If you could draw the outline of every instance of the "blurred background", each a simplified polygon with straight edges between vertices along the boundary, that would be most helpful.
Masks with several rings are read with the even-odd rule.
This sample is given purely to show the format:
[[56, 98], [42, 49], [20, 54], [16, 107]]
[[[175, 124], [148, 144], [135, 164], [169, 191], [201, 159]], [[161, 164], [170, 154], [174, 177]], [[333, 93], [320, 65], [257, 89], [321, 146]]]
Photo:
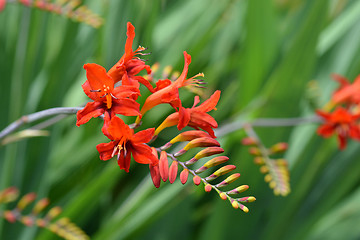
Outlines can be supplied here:
[[[73, 107], [82, 105], [88, 100], [81, 87], [86, 78], [82, 65], [94, 61], [109, 70], [123, 54], [126, 37], [126, 24], [129, 20], [135, 27], [136, 35], [133, 50], [140, 44], [148, 48], [148, 64], [160, 63], [159, 74], [165, 66], [172, 65], [174, 70], [181, 71], [183, 67], [183, 50], [193, 56], [188, 77], [204, 71], [207, 87], [204, 91], [205, 99], [218, 89], [223, 92], [216, 111], [211, 113], [221, 126], [236, 121], [260, 118], [285, 118], [314, 115], [314, 110], [326, 104], [337, 85], [330, 76], [333, 72], [343, 75], [352, 81], [360, 72], [360, 1], [354, 0], [169, 0], [132, 0], [88, 0], [81, 3], [102, 18], [103, 24], [97, 28], [36, 7], [27, 7], [17, 1], [9, 1], [0, 15], [0, 130], [23, 115], [54, 107]], [[158, 190], [152, 184], [147, 165], [133, 163], [128, 174], [118, 168], [116, 160], [101, 162], [95, 147], [98, 143], [109, 141], [101, 133], [101, 119], [93, 119], [86, 125], [77, 128], [74, 114], [49, 128], [50, 136], [23, 140], [0, 147], [0, 190], [12, 185], [18, 187], [22, 193], [35, 192], [41, 197], [49, 197], [51, 204], [62, 206], [63, 213], [86, 232], [93, 239], [332, 239], [360, 239], [360, 174], [359, 143], [351, 142], [346, 150], [339, 152], [335, 137], [325, 140], [315, 134], [318, 125], [311, 124], [292, 127], [254, 128], [268, 148], [278, 142], [289, 142], [289, 150], [282, 156], [289, 162], [291, 191], [287, 197], [275, 196], [249, 154], [247, 147], [241, 145], [241, 139], [246, 136], [241, 129], [218, 138], [231, 162], [241, 174], [240, 182], [251, 187], [245, 194], [257, 197], [257, 202], [245, 204], [251, 210], [247, 213], [234, 209], [214, 192], [205, 193], [201, 185], [197, 187], [189, 181], [184, 187], [178, 179], [174, 184], [163, 183]], [[56, 239], [57, 237], [49, 231], [0, 220], [0, 239]], [[158, 125], [171, 111], [171, 107], [163, 105], [148, 113], [144, 119], [144, 128]], [[160, 146], [176, 135], [174, 128], [165, 130], [154, 145]], [[193, 100], [193, 94], [183, 90], [184, 105], [191, 107]]]

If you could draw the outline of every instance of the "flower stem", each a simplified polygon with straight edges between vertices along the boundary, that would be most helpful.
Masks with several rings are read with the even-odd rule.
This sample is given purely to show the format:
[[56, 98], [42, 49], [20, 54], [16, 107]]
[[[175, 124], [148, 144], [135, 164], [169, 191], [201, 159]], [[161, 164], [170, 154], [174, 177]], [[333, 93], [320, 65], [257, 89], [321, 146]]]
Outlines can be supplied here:
[[54, 108], [48, 109], [34, 113], [27, 115], [25, 115], [9, 125], [4, 129], [0, 132], [0, 140], [2, 139], [16, 130], [23, 125], [27, 123], [31, 123], [44, 118], [57, 115], [61, 115], [65, 114], [67, 115], [71, 114], [75, 114], [77, 111], [82, 109], [82, 107], [60, 107], [58, 108]]

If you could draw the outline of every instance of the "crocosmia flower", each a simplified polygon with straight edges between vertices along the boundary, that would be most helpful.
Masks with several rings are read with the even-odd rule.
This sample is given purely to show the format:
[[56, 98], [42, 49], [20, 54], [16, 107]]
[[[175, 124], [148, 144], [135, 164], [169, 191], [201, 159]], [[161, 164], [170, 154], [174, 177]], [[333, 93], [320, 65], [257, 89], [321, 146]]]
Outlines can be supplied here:
[[4, 9], [6, 4], [6, 0], [0, 0], [0, 12]]
[[354, 104], [359, 104], [360, 102], [360, 75], [355, 79], [353, 83], [350, 83], [345, 77], [335, 74], [331, 75], [340, 85], [340, 86], [334, 93], [332, 97], [332, 101], [337, 104], [339, 103]]
[[349, 112], [345, 108], [339, 107], [332, 113], [327, 113], [319, 110], [315, 112], [326, 121], [317, 129], [317, 133], [322, 136], [326, 138], [330, 137], [334, 134], [338, 134], [337, 135], [339, 146], [341, 150], [346, 148], [347, 142], [347, 138], [351, 138], [360, 141], [360, 128], [357, 122], [360, 118], [360, 114], [356, 114], [354, 115]]
[[[141, 110], [142, 115], [146, 113], [147, 111], [160, 104], [167, 103], [175, 108], [179, 108], [181, 103], [179, 96], [179, 88], [189, 85], [195, 85], [199, 82], [195, 78], [199, 76], [204, 76], [202, 73], [198, 74], [191, 78], [187, 79], [188, 68], [191, 61], [191, 56], [184, 51], [185, 64], [182, 72], [178, 79], [173, 82], [168, 79], [164, 80], [159, 80], [155, 89], [156, 91], [147, 98]], [[140, 123], [140, 118], [136, 119], [136, 123]]]
[[218, 127], [216, 120], [207, 113], [215, 108], [219, 100], [221, 91], [217, 90], [210, 98], [200, 105], [196, 106], [200, 101], [197, 95], [194, 100], [194, 104], [192, 108], [185, 108], [180, 105], [179, 111], [172, 114], [167, 117], [163, 122], [156, 130], [155, 135], [157, 135], [165, 128], [172, 126], [177, 125], [178, 129], [180, 130], [187, 126], [194, 127], [192, 128], [198, 129], [200, 128], [206, 131], [213, 137], [215, 137], [213, 129]]
[[127, 172], [129, 172], [131, 156], [132, 155], [135, 161], [142, 164], [149, 164], [154, 165], [158, 164], [158, 160], [156, 156], [152, 152], [151, 148], [144, 143], [148, 143], [152, 138], [154, 134], [154, 128], [144, 130], [140, 131], [135, 134], [133, 130], [129, 126], [125, 124], [123, 120], [116, 116], [111, 119], [111, 120], [108, 126], [108, 132], [111, 136], [108, 136], [112, 141], [108, 143], [104, 143], [98, 144], [96, 148], [100, 154], [100, 160], [108, 160], [117, 154], [118, 165]]
[[145, 64], [145, 62], [136, 56], [139, 55], [144, 55], [146, 54], [140, 53], [146, 49], [140, 46], [134, 51], [132, 49], [133, 41], [135, 37], [135, 28], [129, 21], [127, 24], [127, 38], [125, 46], [125, 53], [120, 59], [108, 72], [109, 76], [113, 78], [115, 82], [122, 81], [122, 85], [131, 85], [139, 87], [139, 82], [143, 84], [151, 91], [153, 91], [151, 84], [144, 78], [140, 76], [135, 76], [141, 71], [145, 69], [149, 75], [151, 72], [150, 66]]
[[85, 107], [77, 112], [77, 127], [89, 121], [93, 117], [97, 117], [103, 114], [107, 111], [112, 118], [115, 114], [119, 114], [127, 116], [135, 116], [139, 115], [139, 104], [131, 98], [140, 94], [137, 88], [130, 86], [121, 86], [114, 88], [114, 80], [107, 74], [105, 69], [101, 66], [93, 63], [83, 65], [85, 70], [86, 70], [87, 80], [82, 86], [86, 95], [94, 101], [87, 103]]

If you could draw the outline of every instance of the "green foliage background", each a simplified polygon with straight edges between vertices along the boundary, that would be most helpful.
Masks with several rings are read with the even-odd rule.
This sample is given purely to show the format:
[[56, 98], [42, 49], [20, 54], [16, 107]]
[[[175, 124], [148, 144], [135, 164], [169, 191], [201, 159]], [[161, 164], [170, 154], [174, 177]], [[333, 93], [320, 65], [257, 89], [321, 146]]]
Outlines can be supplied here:
[[[14, 3], [8, 3], [5, 10], [0, 13], [0, 130], [23, 115], [48, 108], [62, 106], [79, 106], [87, 100], [80, 86], [85, 80], [83, 64], [94, 61], [108, 69], [123, 55], [127, 22], [131, 21], [136, 29], [136, 43], [148, 47], [151, 52], [149, 63], [159, 62], [162, 66], [173, 65], [176, 70], [182, 70], [184, 49], [193, 56], [189, 76], [203, 71], [208, 84], [206, 94], [210, 94], [216, 89], [223, 90], [217, 111], [212, 113], [220, 125], [237, 120], [270, 117], [312, 116], [314, 108], [326, 104], [337, 84], [329, 76], [336, 72], [353, 80], [360, 72], [360, 2], [355, 0], [180, 0], [176, 1], [154, 0], [113, 0], [91, 1], [83, 1], [90, 9], [104, 18], [105, 24], [98, 29], [46, 12]], [[288, 197], [276, 197], [263, 180], [263, 176], [247, 152], [247, 148], [239, 145], [244, 134], [241, 130], [219, 138], [226, 152], [243, 176], [238, 181], [251, 187], [247, 192], [258, 200], [247, 205], [251, 211], [247, 214], [233, 209], [228, 202], [223, 202], [214, 192], [208, 193], [190, 183], [182, 186], [179, 180], [172, 185], [163, 183], [160, 189], [154, 189], [146, 166], [132, 163], [129, 175], [119, 169], [114, 161], [100, 162], [95, 145], [108, 140], [101, 133], [101, 120], [95, 119], [80, 128], [75, 126], [75, 116], [71, 116], [49, 128], [52, 136], [25, 140], [0, 147], [0, 189], [10, 186], [17, 186], [23, 194], [34, 190], [42, 197], [50, 197], [52, 205], [61, 205], [64, 210], [63, 215], [68, 217], [88, 233], [92, 239], [339, 239], [360, 239], [360, 174], [359, 144], [351, 142], [345, 151], [339, 151], [335, 139], [324, 140], [315, 134], [316, 125], [276, 128], [256, 128], [266, 146], [285, 141], [291, 145], [285, 156], [290, 166], [292, 191]], [[46, 230], [25, 227], [19, 223], [11, 224], [0, 220], [0, 239], [55, 239], [54, 235]], [[144, 122], [159, 123], [172, 109], [160, 106], [147, 115]], [[175, 135], [175, 131], [168, 130], [159, 141], [164, 141]], [[192, 105], [192, 97], [185, 93], [187, 106]], [[318, 87], [309, 89], [309, 83], [316, 79]]]

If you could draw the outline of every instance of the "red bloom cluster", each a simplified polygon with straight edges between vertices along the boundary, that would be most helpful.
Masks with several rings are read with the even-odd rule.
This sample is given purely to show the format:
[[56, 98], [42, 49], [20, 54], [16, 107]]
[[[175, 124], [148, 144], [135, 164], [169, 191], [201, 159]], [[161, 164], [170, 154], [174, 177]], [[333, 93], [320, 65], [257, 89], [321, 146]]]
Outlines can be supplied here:
[[[108, 71], [103, 67], [94, 63], [90, 63], [83, 65], [86, 72], [87, 79], [82, 86], [85, 93], [92, 101], [87, 103], [85, 107], [77, 113], [77, 126], [87, 123], [90, 119], [102, 116], [104, 120], [102, 131], [111, 141], [107, 143], [101, 143], [96, 146], [102, 160], [108, 160], [117, 155], [118, 165], [128, 173], [132, 156], [136, 162], [150, 165], [150, 169], [158, 169], [159, 160], [156, 153], [147, 145], [165, 128], [177, 125], [179, 130], [187, 126], [197, 129], [202, 129], [209, 133], [209, 138], [215, 138], [213, 128], [218, 127], [217, 123], [207, 112], [214, 109], [220, 97], [220, 91], [216, 91], [210, 98], [200, 105], [196, 106], [200, 101], [198, 96], [195, 97], [194, 106], [190, 108], [183, 108], [179, 94], [179, 88], [189, 85], [196, 85], [203, 83], [195, 77], [203, 76], [202, 72], [191, 78], [187, 78], [188, 69], [191, 62], [191, 56], [184, 51], [185, 64], [181, 75], [174, 81], [167, 79], [157, 80], [155, 88], [148, 79], [153, 79], [150, 67], [139, 56], [148, 54], [142, 52], [146, 49], [140, 46], [133, 52], [132, 47], [135, 36], [135, 29], [132, 23], [127, 23], [127, 40], [125, 46], [125, 53], [115, 65]], [[164, 103], [170, 104], [176, 112], [169, 115], [157, 129], [151, 128], [134, 133], [134, 128], [140, 126], [142, 116], [154, 107]], [[151, 93], [146, 99], [142, 107], [137, 101], [140, 94], [140, 84], [144, 85]], [[117, 115], [130, 116], [137, 116], [134, 124], [128, 125]], [[149, 76], [144, 77], [139, 75], [144, 69]]]
[[333, 73], [333, 78], [340, 84], [339, 88], [334, 91], [332, 98], [330, 102], [327, 106], [336, 107], [333, 112], [326, 112], [319, 110], [315, 112], [324, 120], [324, 124], [319, 127], [317, 131], [318, 134], [326, 138], [330, 137], [331, 135], [336, 134], [338, 139], [339, 147], [341, 150], [346, 148], [347, 144], [347, 138], [351, 138], [355, 140], [360, 141], [360, 121], [359, 123], [360, 115], [359, 109], [360, 99], [360, 74], [352, 84], [344, 77]]

